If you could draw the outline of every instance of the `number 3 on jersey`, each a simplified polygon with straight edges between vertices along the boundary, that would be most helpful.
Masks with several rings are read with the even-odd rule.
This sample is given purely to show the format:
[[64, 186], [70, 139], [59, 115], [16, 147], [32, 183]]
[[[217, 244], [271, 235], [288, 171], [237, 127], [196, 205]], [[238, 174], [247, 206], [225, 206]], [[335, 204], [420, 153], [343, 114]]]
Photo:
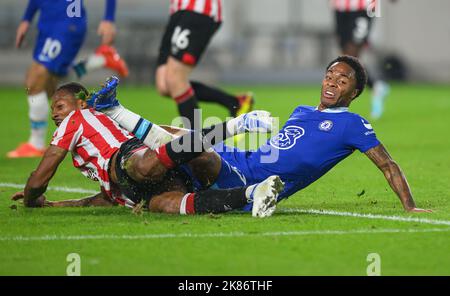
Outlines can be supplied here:
[[45, 42], [45, 44], [39, 56], [39, 60], [43, 61], [47, 61], [55, 59], [60, 53], [62, 47], [60, 41], [51, 38], [47, 38]]
[[183, 50], [187, 48], [189, 44], [189, 40], [188, 37], [189, 36], [191, 32], [188, 28], [183, 30], [180, 26], [177, 26], [174, 31], [171, 41], [172, 45], [172, 50], [175, 54], [179, 50]]
[[358, 17], [357, 19], [356, 17], [355, 23], [356, 27], [355, 28], [353, 31], [353, 36], [356, 42], [358, 42], [358, 43], [365, 39], [368, 36], [369, 32], [369, 21], [367, 18], [363, 17]]

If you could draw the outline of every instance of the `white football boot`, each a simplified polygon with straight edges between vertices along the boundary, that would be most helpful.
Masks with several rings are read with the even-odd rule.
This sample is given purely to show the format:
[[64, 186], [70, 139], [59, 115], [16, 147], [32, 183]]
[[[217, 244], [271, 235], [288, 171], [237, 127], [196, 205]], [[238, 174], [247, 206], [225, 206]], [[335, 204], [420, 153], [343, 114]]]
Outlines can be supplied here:
[[284, 188], [284, 184], [281, 180], [279, 176], [274, 175], [269, 177], [261, 183], [248, 187], [249, 195], [249, 199], [253, 200], [252, 216], [262, 218], [271, 216], [275, 212], [278, 195], [282, 192]]

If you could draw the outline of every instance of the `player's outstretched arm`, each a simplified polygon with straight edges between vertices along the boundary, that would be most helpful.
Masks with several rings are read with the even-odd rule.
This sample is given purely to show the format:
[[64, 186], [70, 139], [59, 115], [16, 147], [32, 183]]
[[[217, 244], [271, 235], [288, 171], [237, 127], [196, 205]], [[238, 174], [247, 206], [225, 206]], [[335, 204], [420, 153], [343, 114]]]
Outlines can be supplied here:
[[16, 48], [20, 48], [27, 32], [28, 32], [30, 24], [30, 22], [26, 20], [23, 20], [19, 25], [16, 32], [15, 46]]
[[92, 196], [90, 196], [78, 199], [65, 200], [59, 201], [50, 201], [48, 206], [55, 207], [92, 207], [90, 206], [99, 207], [108, 207], [115, 206], [118, 204], [102, 192], [99, 193]]
[[105, 0], [105, 14], [103, 19], [100, 23], [97, 30], [97, 34], [102, 37], [102, 44], [108, 45], [112, 45], [115, 39], [116, 33], [116, 28], [114, 23], [116, 6], [116, 0]]
[[25, 186], [24, 193], [24, 205], [28, 207], [37, 207], [41, 206], [40, 201], [37, 199], [42, 199], [42, 197], [45, 192], [49, 182], [55, 173], [59, 165], [63, 160], [68, 152], [63, 149], [53, 145], [51, 145], [46, 151], [43, 157], [36, 170], [32, 172]]
[[389, 184], [393, 190], [397, 195], [402, 203], [405, 210], [411, 212], [431, 212], [431, 210], [426, 210], [417, 208], [413, 199], [411, 191], [405, 176], [396, 162], [392, 158], [382, 144], [370, 149], [365, 153], [372, 161], [384, 174]]
[[32, 21], [34, 16], [38, 10], [39, 8], [39, 1], [37, 0], [29, 0], [20, 24], [17, 29], [16, 34], [15, 44], [16, 48], [20, 48], [21, 45], [29, 28], [30, 24]]
[[[36, 200], [35, 204], [36, 207], [86, 207], [93, 206], [104, 207], [108, 207], [117, 205], [117, 203], [101, 192], [95, 195], [86, 197], [79, 199], [66, 200], [58, 201], [47, 201], [45, 195], [40, 195], [42, 196]], [[16, 201], [20, 200], [24, 198], [24, 192], [22, 191], [14, 194], [11, 198], [12, 200]]]

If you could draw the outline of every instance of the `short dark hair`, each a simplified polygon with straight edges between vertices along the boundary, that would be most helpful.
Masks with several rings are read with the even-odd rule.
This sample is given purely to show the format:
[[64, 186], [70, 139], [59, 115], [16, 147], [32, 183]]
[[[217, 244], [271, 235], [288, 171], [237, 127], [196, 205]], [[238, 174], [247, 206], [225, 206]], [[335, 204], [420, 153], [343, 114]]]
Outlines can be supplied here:
[[84, 101], [89, 97], [89, 91], [81, 84], [77, 82], [71, 82], [60, 85], [56, 90], [56, 92], [61, 91], [65, 91], [70, 93], [73, 94], [76, 99], [80, 99]]
[[351, 67], [355, 72], [356, 78], [356, 89], [358, 89], [358, 94], [354, 97], [356, 98], [362, 93], [367, 83], [367, 73], [364, 67], [359, 60], [355, 57], [347, 55], [343, 55], [338, 57], [329, 63], [326, 69], [328, 71], [330, 67], [334, 64], [338, 62], [342, 62], [345, 63]]

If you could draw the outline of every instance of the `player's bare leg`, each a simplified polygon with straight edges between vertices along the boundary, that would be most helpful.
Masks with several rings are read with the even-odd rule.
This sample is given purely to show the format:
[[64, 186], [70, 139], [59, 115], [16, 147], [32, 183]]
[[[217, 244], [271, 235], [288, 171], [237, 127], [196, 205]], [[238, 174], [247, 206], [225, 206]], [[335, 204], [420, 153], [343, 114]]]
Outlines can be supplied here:
[[156, 196], [152, 197], [148, 205], [148, 210], [152, 212], [160, 212], [174, 214], [179, 214], [182, 201], [183, 197], [184, 197], [185, 193], [181, 192], [173, 191], [171, 192], [166, 192]]
[[170, 97], [170, 94], [166, 79], [167, 75], [167, 64], [163, 64], [157, 67], [155, 81], [156, 88], [158, 92], [161, 96], [168, 97]]
[[222, 165], [222, 161], [220, 157], [217, 153], [213, 151], [214, 152], [204, 152], [199, 156], [189, 162], [188, 165], [193, 174], [204, 187], [208, 187], [215, 183], [220, 172]]
[[186, 193], [181, 190], [169, 191], [152, 197], [149, 202], [148, 209], [153, 212], [159, 212], [175, 214], [192, 214], [221, 213], [241, 208], [249, 203], [253, 203], [252, 216], [262, 218], [271, 216], [276, 208], [276, 202], [278, 195], [283, 189], [284, 185], [278, 176], [271, 176], [262, 182], [253, 186], [228, 189], [206, 190], [193, 193]]
[[195, 119], [194, 115], [197, 108], [198, 110], [198, 103], [194, 91], [189, 82], [189, 77], [193, 69], [193, 66], [187, 65], [170, 56], [167, 61], [166, 82], [170, 95], [175, 101], [178, 107], [180, 116], [186, 118], [189, 122], [184, 122], [185, 127], [190, 129], [201, 128], [199, 118]]
[[51, 98], [55, 92], [57, 88], [59, 81], [60, 81], [60, 77], [54, 75], [50, 75], [50, 76], [47, 82], [46, 88], [46, 92], [49, 98]]
[[343, 48], [343, 54], [352, 56], [357, 57], [359, 57], [362, 50], [362, 45], [353, 43], [354, 42], [350, 42], [346, 44], [345, 45]]
[[35, 157], [41, 157], [45, 151], [45, 147], [48, 123], [49, 106], [48, 99], [55, 89], [58, 77], [52, 74], [42, 65], [33, 61], [27, 73], [25, 83], [28, 93], [29, 117], [31, 124], [31, 132], [28, 142], [20, 144], [15, 150], [8, 152], [7, 156], [10, 158]]

